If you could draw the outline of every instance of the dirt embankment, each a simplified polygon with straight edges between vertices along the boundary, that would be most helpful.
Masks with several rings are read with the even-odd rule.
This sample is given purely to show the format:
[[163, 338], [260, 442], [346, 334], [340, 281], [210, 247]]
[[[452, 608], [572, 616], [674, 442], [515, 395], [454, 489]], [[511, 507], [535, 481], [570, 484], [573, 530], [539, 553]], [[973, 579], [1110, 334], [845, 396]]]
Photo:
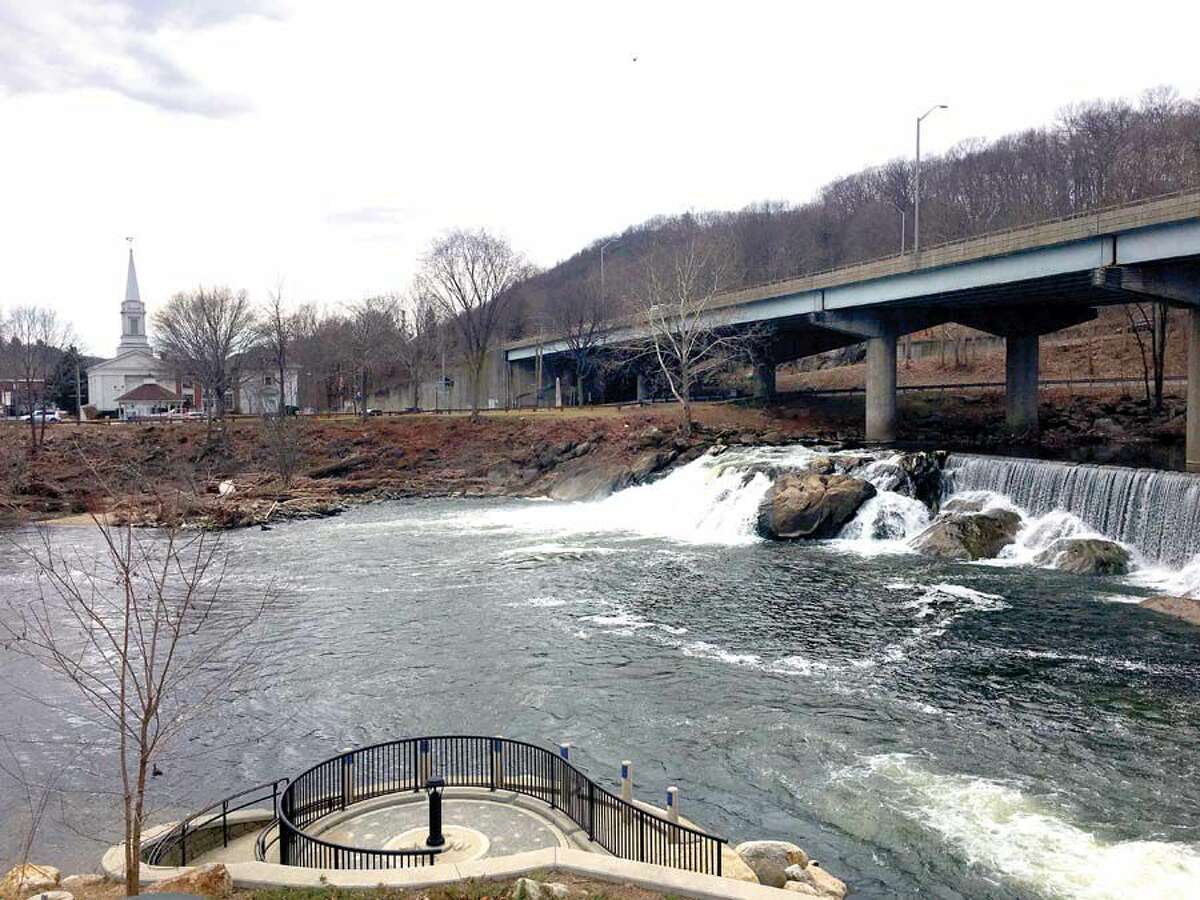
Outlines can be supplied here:
[[25, 431], [0, 427], [0, 521], [9, 524], [101, 512], [117, 523], [154, 524], [172, 522], [218, 527], [234, 527], [334, 514], [354, 503], [418, 496], [554, 495], [562, 499], [583, 499], [626, 485], [682, 458], [694, 458], [714, 437], [704, 430], [684, 438], [673, 415], [661, 409], [656, 414], [592, 417], [551, 415], [469, 417], [427, 416], [365, 420], [294, 420], [288, 440], [295, 473], [286, 486], [281, 476], [278, 441], [259, 422], [230, 423], [220, 440], [210, 437], [203, 423], [53, 427], [38, 454], [29, 456]]
[[[850, 445], [862, 440], [863, 398], [800, 398], [768, 408], [727, 404], [700, 404], [694, 434], [683, 435], [675, 406], [612, 408], [490, 414], [482, 417], [418, 415], [394, 418], [290, 420], [285, 447], [262, 422], [233, 421], [216, 440], [202, 423], [138, 425], [52, 426], [39, 453], [29, 456], [26, 430], [0, 425], [0, 526], [102, 512], [118, 523], [183, 523], [215, 527], [235, 527], [334, 514], [355, 503], [419, 496], [549, 496], [563, 500], [592, 499], [688, 460], [715, 443], [771, 444], [804, 441]], [[1104, 461], [1152, 465], [1151, 449], [1182, 446], [1183, 405], [1173, 401], [1161, 415], [1153, 415], [1139, 402], [1114, 398], [1044, 397], [1042, 434], [1013, 436], [1004, 429], [1003, 400], [999, 395], [952, 396], [901, 395], [899, 439], [908, 444], [947, 450], [1001, 451], [1066, 457], [1091, 447], [1109, 454]], [[286, 486], [280, 472], [281, 448], [291, 457], [294, 475]]]

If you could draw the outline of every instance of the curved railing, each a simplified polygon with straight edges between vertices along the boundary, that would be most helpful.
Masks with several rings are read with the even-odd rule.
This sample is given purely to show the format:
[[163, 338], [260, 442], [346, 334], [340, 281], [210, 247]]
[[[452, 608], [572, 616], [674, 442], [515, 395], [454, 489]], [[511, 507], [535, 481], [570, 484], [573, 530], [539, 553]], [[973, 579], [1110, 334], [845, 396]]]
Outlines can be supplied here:
[[422, 791], [431, 777], [443, 778], [447, 787], [469, 787], [511, 791], [533, 797], [564, 813], [587, 833], [589, 839], [618, 857], [720, 876], [723, 839], [679, 823], [617, 797], [588, 778], [564, 758], [541, 746], [503, 738], [476, 736], [443, 736], [402, 739], [353, 750], [319, 763], [289, 782], [279, 798], [277, 825], [281, 864], [336, 869], [374, 869], [432, 865], [437, 851], [368, 849], [335, 843], [305, 832], [306, 827], [355, 803], [390, 794]]
[[[209, 848], [195, 848], [197, 836], [202, 832], [215, 831], [219, 821], [222, 846], [228, 847], [231, 836], [231, 823], [234, 831], [251, 824], [241, 822], [229, 823], [229, 815], [234, 812], [259, 806], [269, 800], [271, 817], [277, 816], [277, 804], [281, 785], [288, 783], [285, 778], [252, 787], [226, 798], [187, 817], [149, 845], [144, 854], [145, 862], [154, 865], [172, 865], [187, 866], [189, 857], [189, 840], [191, 844], [191, 858]], [[254, 823], [249, 830], [261, 828], [261, 824]], [[177, 851], [178, 861], [168, 858]]]

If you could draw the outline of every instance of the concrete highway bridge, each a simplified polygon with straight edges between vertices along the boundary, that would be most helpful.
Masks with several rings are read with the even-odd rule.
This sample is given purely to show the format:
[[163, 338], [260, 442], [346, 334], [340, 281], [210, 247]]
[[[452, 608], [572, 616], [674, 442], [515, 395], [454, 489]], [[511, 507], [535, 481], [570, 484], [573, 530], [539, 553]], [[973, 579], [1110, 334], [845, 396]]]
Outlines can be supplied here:
[[[1006, 339], [1006, 416], [1013, 429], [1036, 428], [1040, 336], [1095, 318], [1099, 306], [1157, 299], [1190, 310], [1187, 442], [1187, 468], [1200, 472], [1200, 192], [1188, 192], [953, 242], [910, 253], [739, 290], [717, 298], [708, 313], [714, 327], [754, 329], [763, 336], [755, 372], [760, 394], [772, 394], [776, 365], [863, 341], [867, 343], [866, 438], [885, 442], [895, 439], [897, 340], [904, 335], [947, 322], [957, 322]], [[570, 341], [563, 335], [528, 338], [505, 347], [511, 396], [534, 396], [538, 354], [544, 373], [571, 381]], [[614, 347], [647, 334], [644, 322], [618, 322], [603, 335], [602, 344]]]

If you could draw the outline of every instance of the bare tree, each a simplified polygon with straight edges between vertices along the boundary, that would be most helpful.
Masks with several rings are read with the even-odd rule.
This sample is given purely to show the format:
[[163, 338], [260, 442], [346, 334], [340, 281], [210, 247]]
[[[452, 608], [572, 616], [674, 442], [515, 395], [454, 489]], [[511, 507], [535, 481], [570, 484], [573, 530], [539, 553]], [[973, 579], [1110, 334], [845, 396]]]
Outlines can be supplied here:
[[637, 299], [640, 318], [645, 321], [646, 336], [639, 344], [638, 354], [651, 356], [659, 367], [672, 394], [680, 404], [685, 434], [692, 431], [692, 391], [700, 376], [735, 357], [747, 356], [757, 337], [750, 329], [730, 327], [716, 304], [719, 295], [728, 289], [730, 254], [727, 243], [705, 236], [694, 236], [672, 252], [652, 259]]
[[212, 401], [212, 414], [219, 418], [224, 415], [226, 394], [237, 381], [233, 368], [236, 359], [252, 348], [258, 336], [255, 317], [245, 290], [234, 294], [227, 286], [208, 289], [202, 287], [193, 292], [177, 293], [154, 317], [160, 347], [164, 354], [199, 380]]
[[424, 258], [419, 283], [458, 333], [459, 345], [471, 377], [471, 406], [473, 418], [478, 416], [480, 396], [483, 390], [483, 373], [488, 351], [500, 336], [512, 299], [512, 288], [533, 274], [534, 268], [503, 239], [480, 229], [474, 231], [456, 230], [437, 240]]
[[370, 372], [388, 360], [397, 344], [399, 306], [396, 296], [385, 295], [367, 298], [350, 307], [348, 326], [351, 352], [357, 377], [356, 404], [359, 414], [365, 417], [368, 410], [367, 396]]
[[276, 413], [281, 418], [287, 414], [287, 374], [290, 355], [300, 323], [286, 309], [283, 298], [283, 285], [281, 280], [274, 290], [270, 292], [259, 317], [261, 346], [266, 356], [277, 374], [279, 390], [279, 401]]
[[[1163, 302], [1125, 303], [1125, 312], [1138, 347], [1141, 358], [1145, 391], [1147, 404], [1152, 406], [1155, 412], [1162, 412], [1164, 397], [1167, 339], [1169, 328], [1169, 307]], [[1146, 344], [1145, 334], [1149, 334], [1150, 344]], [[1153, 391], [1150, 387], [1153, 380]]]
[[7, 329], [10, 335], [11, 346], [16, 356], [17, 373], [24, 386], [24, 407], [30, 418], [30, 454], [34, 456], [44, 440], [46, 423], [44, 414], [39, 422], [35, 413], [39, 404], [44, 406], [50, 373], [70, 341], [72, 332], [69, 325], [60, 321], [55, 310], [29, 305], [14, 307], [9, 316]]
[[584, 401], [584, 388], [588, 379], [594, 372], [597, 352], [602, 343], [611, 317], [603, 302], [597, 285], [587, 281], [571, 298], [564, 297], [550, 309], [550, 332], [562, 338], [566, 344], [575, 369], [575, 403], [580, 406]]
[[434, 364], [438, 351], [441, 324], [438, 317], [438, 305], [435, 299], [417, 284], [398, 309], [396, 349], [398, 360], [408, 379], [412, 394], [412, 408], [420, 408], [420, 383], [425, 374]]
[[259, 602], [229, 601], [223, 591], [227, 562], [220, 536], [202, 532], [186, 537], [172, 528], [156, 534], [137, 534], [132, 527], [109, 526], [96, 519], [102, 548], [98, 554], [57, 548], [45, 532], [40, 546], [22, 549], [36, 566], [38, 596], [12, 600], [0, 628], [10, 648], [35, 660], [76, 688], [115, 750], [122, 788], [126, 894], [139, 892], [141, 840], [146, 816], [147, 783], [159, 754], [199, 716], [243, 681], [258, 660], [253, 630], [270, 600], [266, 595]]

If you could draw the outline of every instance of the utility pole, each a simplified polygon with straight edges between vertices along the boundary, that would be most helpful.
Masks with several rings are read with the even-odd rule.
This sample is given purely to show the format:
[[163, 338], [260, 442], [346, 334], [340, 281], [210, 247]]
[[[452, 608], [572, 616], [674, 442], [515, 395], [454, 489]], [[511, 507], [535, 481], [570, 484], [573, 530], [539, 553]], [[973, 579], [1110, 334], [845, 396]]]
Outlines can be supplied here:
[[944, 104], [939, 104], [932, 107], [925, 113], [916, 119], [916, 156], [914, 214], [914, 238], [913, 242], [914, 256], [919, 255], [920, 227], [921, 150], [921, 122], [936, 110], [949, 108]]
[[77, 412], [77, 424], [81, 424], [83, 420], [82, 411], [81, 381], [79, 357], [76, 352], [75, 361], [75, 385]]

